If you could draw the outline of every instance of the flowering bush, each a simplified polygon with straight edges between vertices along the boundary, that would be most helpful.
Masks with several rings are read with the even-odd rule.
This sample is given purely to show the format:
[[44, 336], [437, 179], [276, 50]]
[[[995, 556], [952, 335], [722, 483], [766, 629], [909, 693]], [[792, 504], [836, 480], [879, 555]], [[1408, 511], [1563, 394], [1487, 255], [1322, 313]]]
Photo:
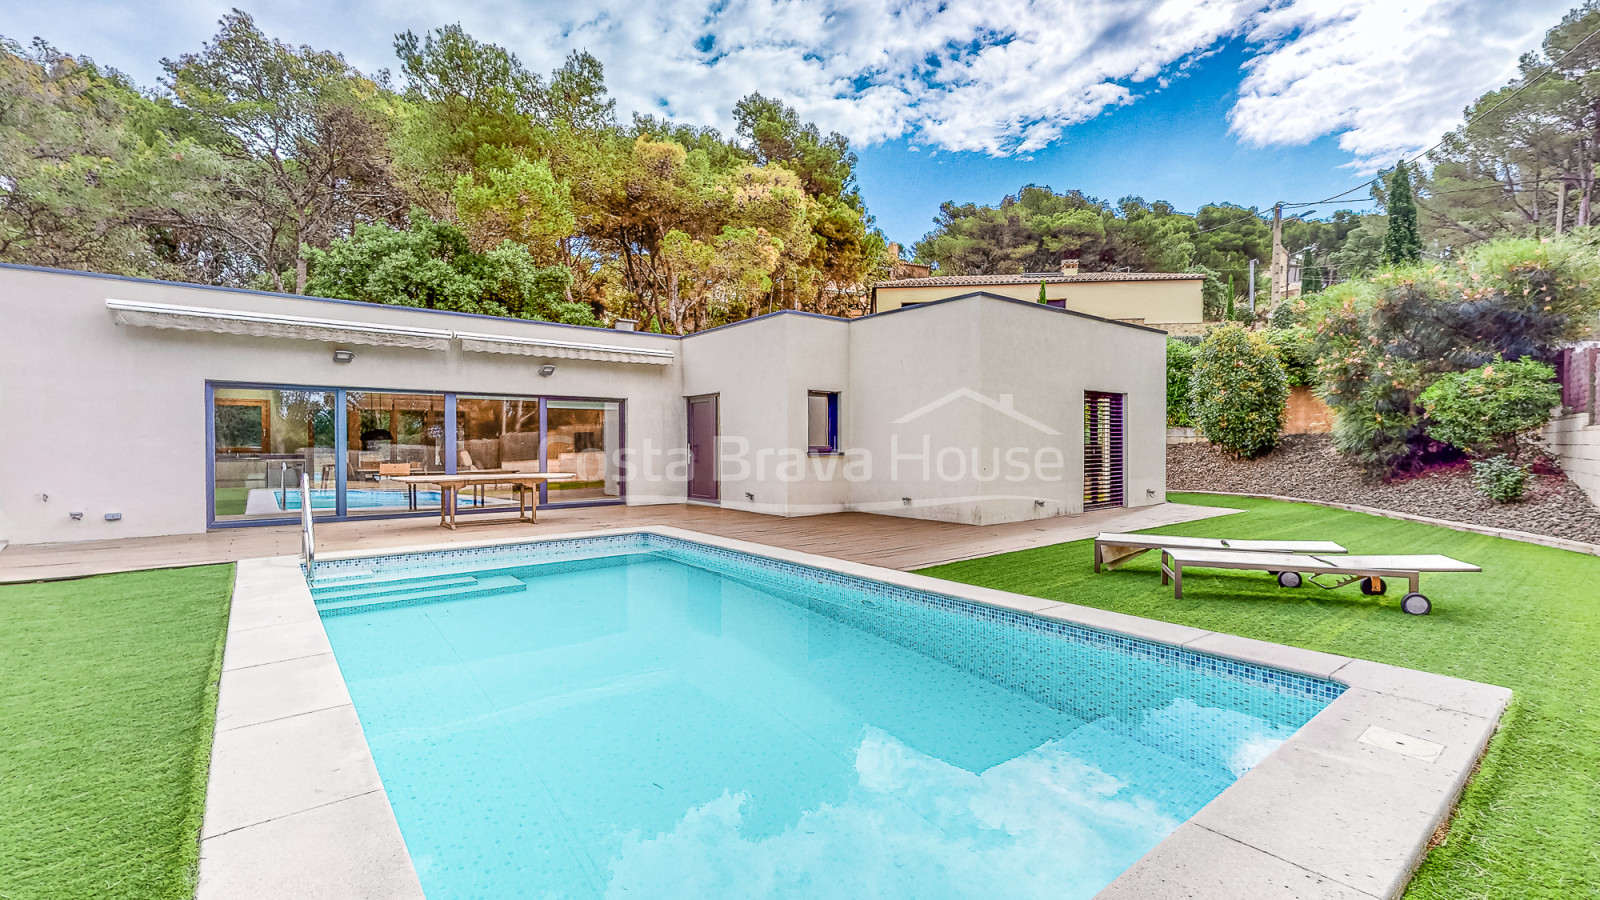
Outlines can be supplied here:
[[1261, 338], [1236, 324], [1211, 329], [1195, 356], [1189, 390], [1191, 417], [1195, 425], [1211, 443], [1245, 459], [1261, 455], [1277, 446], [1286, 415], [1288, 382], [1276, 352]]
[[[1600, 307], [1600, 294], [1593, 286], [1600, 274], [1594, 254], [1568, 238], [1552, 242], [1508, 240], [1482, 245], [1456, 263], [1394, 269], [1373, 279], [1372, 290], [1335, 293], [1339, 304], [1326, 306], [1315, 325], [1317, 352], [1316, 379], [1318, 392], [1334, 413], [1334, 445], [1371, 474], [1388, 476], [1412, 466], [1431, 441], [1419, 395], [1442, 375], [1478, 368], [1499, 357], [1511, 360], [1547, 358], [1561, 342], [1578, 337]], [[1333, 298], [1317, 295], [1324, 304]]]

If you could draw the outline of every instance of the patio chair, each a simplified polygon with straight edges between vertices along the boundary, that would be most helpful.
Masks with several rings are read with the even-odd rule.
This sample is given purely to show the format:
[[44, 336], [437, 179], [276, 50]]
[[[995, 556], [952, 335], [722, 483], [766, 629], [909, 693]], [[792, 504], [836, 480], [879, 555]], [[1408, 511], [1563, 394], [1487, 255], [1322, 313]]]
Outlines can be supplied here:
[[[1162, 584], [1173, 583], [1175, 598], [1181, 598], [1184, 567], [1264, 571], [1275, 574], [1281, 587], [1296, 588], [1307, 582], [1330, 591], [1359, 581], [1363, 593], [1371, 595], [1386, 593], [1385, 577], [1404, 578], [1409, 581], [1409, 592], [1402, 598], [1401, 609], [1410, 615], [1427, 615], [1431, 610], [1431, 600], [1420, 592], [1420, 574], [1482, 572], [1481, 567], [1441, 555], [1325, 556], [1175, 548], [1162, 548]], [[1333, 583], [1318, 581], [1321, 576], [1328, 576]]]
[[1150, 550], [1172, 548], [1280, 553], [1315, 553], [1335, 554], [1348, 552], [1338, 543], [1323, 541], [1241, 540], [1124, 533], [1101, 533], [1094, 540], [1094, 572], [1099, 573], [1103, 566], [1112, 570]]

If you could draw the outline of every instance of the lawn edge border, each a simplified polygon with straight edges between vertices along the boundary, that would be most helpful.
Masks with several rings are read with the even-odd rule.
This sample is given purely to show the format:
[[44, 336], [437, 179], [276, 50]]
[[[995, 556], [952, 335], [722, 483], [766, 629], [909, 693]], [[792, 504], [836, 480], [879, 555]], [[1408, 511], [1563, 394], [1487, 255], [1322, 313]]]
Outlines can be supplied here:
[[1169, 491], [1168, 493], [1224, 496], [1301, 503], [1448, 528], [1454, 530], [1524, 542], [1589, 555], [1600, 556], [1600, 544], [1577, 541], [1529, 532], [1498, 528], [1361, 505], [1269, 494], [1202, 490]]
[[[195, 749], [191, 763], [195, 786], [199, 787], [198, 796], [188, 798], [198, 801], [185, 817], [183, 829], [186, 837], [184, 874], [186, 893], [192, 897], [199, 886], [200, 844], [211, 770], [211, 761], [216, 731], [213, 727], [202, 729], [202, 737]], [[203, 721], [214, 722], [217, 714], [229, 623], [232, 617], [233, 598], [238, 582], [237, 564], [223, 563], [230, 571], [220, 631], [208, 666], [202, 710]], [[191, 568], [210, 568], [210, 564]]]

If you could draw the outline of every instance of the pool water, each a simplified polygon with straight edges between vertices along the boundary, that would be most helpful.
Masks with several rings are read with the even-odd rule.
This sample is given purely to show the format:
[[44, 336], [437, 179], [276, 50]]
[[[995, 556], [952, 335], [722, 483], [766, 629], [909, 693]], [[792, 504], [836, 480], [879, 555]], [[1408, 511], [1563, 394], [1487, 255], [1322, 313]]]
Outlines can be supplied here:
[[[1330, 701], [1335, 685], [819, 572], [655, 539], [626, 552], [555, 562], [445, 556], [431, 568], [365, 575], [315, 587], [332, 644], [423, 887], [432, 900], [485, 897], [1046, 897], [1090, 898]], [[372, 578], [371, 603], [350, 586]], [[468, 572], [475, 584], [448, 586]]]
[[[374, 508], [409, 507], [410, 501], [407, 490], [395, 490], [347, 489], [346, 494], [348, 508]], [[336, 491], [332, 489], [315, 489], [310, 492], [313, 510], [336, 508]], [[440, 491], [419, 490], [416, 495], [419, 508], [438, 507], [441, 499]], [[297, 511], [301, 509], [301, 499], [298, 491], [290, 490], [283, 497], [285, 511]], [[468, 507], [477, 505], [477, 498], [466, 492], [458, 494], [458, 507]], [[487, 499], [484, 505], [490, 505]], [[502, 504], [507, 501], [495, 501]]]

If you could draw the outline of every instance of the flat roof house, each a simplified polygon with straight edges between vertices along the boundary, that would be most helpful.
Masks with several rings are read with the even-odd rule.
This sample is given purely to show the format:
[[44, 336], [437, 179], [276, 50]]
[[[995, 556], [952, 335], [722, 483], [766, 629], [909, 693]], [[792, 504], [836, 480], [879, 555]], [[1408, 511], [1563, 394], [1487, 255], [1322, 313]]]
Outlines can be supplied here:
[[[1159, 331], [979, 292], [849, 320], [788, 311], [682, 337], [0, 265], [0, 409], [8, 439], [0, 447], [0, 542], [29, 543], [189, 533], [299, 519], [299, 475], [310, 476], [314, 515], [326, 518], [437, 514], [439, 492], [394, 481], [395, 475], [470, 472], [562, 472], [572, 477], [541, 489], [543, 506], [700, 502], [785, 516], [852, 510], [980, 524], [1080, 513], [1088, 508], [1164, 501], [1164, 337]], [[490, 512], [515, 501], [493, 489], [462, 497], [463, 513]]]
[[907, 278], [879, 282], [873, 290], [872, 312], [883, 312], [978, 291], [1037, 303], [1041, 281], [1045, 286], [1047, 304], [1108, 319], [1146, 325], [1179, 334], [1200, 333], [1203, 326], [1202, 275], [1184, 273], [1078, 272], [1076, 261], [1067, 260], [1059, 272], [1004, 275], [938, 276]]

